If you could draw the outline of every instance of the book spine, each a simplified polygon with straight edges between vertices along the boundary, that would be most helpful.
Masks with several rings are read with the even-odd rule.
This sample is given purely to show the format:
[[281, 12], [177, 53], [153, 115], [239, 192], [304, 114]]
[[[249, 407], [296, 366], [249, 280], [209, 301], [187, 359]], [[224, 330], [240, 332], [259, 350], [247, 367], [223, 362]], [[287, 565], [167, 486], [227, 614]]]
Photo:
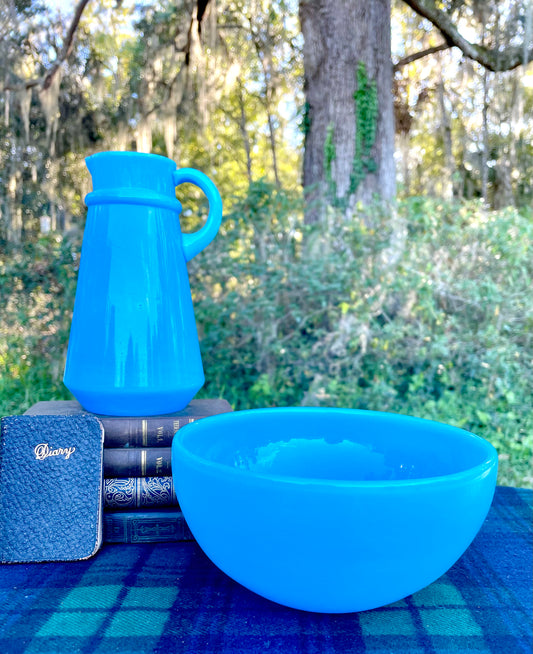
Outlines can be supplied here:
[[171, 476], [171, 448], [155, 448], [104, 448], [103, 458], [104, 466], [104, 477], [111, 478], [161, 476]]
[[181, 512], [178, 508], [165, 511], [137, 512], [122, 512], [110, 511], [104, 513], [103, 540], [109, 543], [139, 543], [189, 541], [194, 539]]
[[182, 427], [201, 417], [178, 417], [164, 416], [148, 418], [112, 417], [100, 418], [104, 428], [104, 448], [145, 447], [170, 447], [175, 433]]
[[141, 508], [159, 506], [179, 506], [174, 489], [173, 481], [171, 476], [157, 477], [151, 477], [119, 478], [104, 479], [104, 509], [122, 509]]

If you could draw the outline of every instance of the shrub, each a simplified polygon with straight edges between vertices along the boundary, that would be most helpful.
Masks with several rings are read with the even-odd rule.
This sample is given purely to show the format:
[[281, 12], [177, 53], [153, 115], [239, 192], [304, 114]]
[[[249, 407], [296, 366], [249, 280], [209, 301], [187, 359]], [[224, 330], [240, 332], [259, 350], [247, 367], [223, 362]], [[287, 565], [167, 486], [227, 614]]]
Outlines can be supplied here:
[[[533, 446], [531, 400], [533, 384], [531, 282], [533, 224], [531, 211], [510, 209], [489, 213], [478, 204], [449, 205], [429, 198], [411, 198], [399, 204], [397, 221], [384, 213], [356, 211], [350, 221], [332, 211], [325, 225], [311, 227], [303, 225], [301, 197], [261, 181], [252, 184], [246, 197], [237, 199], [213, 244], [190, 262], [190, 277], [206, 378], [201, 396], [224, 396], [236, 409], [307, 404], [351, 407], [404, 413], [455, 424], [489, 439], [501, 453], [499, 483], [533, 487], [530, 463]], [[4, 414], [21, 412], [35, 401], [70, 396], [61, 382], [74, 294], [80, 245], [52, 235], [4, 255], [0, 263], [0, 291], [3, 299], [0, 392], [0, 411]], [[400, 235], [402, 224], [406, 237], [393, 263], [388, 249], [393, 225]]]
[[60, 399], [69, 397], [69, 393], [62, 383], [62, 378], [75, 291], [80, 244], [71, 242], [54, 233], [41, 238], [36, 242], [6, 251], [0, 259], [0, 295], [2, 302], [0, 352], [0, 414], [20, 413], [35, 402], [53, 398]]
[[533, 486], [529, 465], [533, 445], [530, 399], [533, 385], [530, 288], [533, 230], [530, 213], [510, 209], [488, 213], [478, 204], [452, 206], [426, 198], [410, 198], [398, 209], [408, 233], [401, 257], [392, 268], [384, 264], [391, 223], [389, 216], [377, 213], [368, 228], [368, 216], [357, 212], [351, 222], [331, 213], [327, 227], [304, 227], [298, 198], [259, 182], [225, 220], [224, 233], [205, 254], [196, 259], [191, 270], [206, 378], [203, 395], [225, 395], [237, 409], [295, 404], [330, 405], [399, 412], [455, 424], [488, 438], [500, 450], [500, 483]]

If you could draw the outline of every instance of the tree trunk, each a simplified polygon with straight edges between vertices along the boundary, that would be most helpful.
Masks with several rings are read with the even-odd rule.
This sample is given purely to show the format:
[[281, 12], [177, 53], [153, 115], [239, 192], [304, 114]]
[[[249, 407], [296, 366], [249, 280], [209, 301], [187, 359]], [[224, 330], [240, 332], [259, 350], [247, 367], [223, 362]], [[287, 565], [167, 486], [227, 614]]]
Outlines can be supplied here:
[[280, 178], [278, 168], [276, 146], [275, 131], [272, 113], [270, 107], [270, 103], [267, 103], [266, 107], [267, 115], [267, 120], [269, 128], [269, 137], [270, 145], [272, 156], [272, 162], [275, 182], [277, 187], [281, 186]]
[[239, 127], [243, 141], [246, 155], [246, 164], [248, 184], [251, 185], [252, 181], [252, 169], [251, 146], [247, 128], [247, 122], [245, 108], [243, 89], [241, 81], [238, 81], [239, 95], [238, 97], [239, 101], [240, 114], [239, 121]]
[[486, 205], [488, 202], [488, 180], [489, 134], [488, 111], [489, 110], [488, 93], [489, 86], [488, 79], [489, 70], [484, 69], [482, 81], [483, 89], [482, 120], [482, 149], [480, 165], [481, 167], [481, 197]]
[[401, 162], [401, 173], [403, 185], [403, 192], [405, 196], [409, 196], [411, 192], [411, 172], [410, 168], [411, 164], [410, 157], [410, 137], [409, 132], [401, 132], [397, 137]]
[[455, 160], [453, 155], [452, 130], [451, 119], [446, 107], [445, 89], [442, 71], [442, 62], [439, 57], [439, 72], [436, 86], [440, 115], [441, 124], [440, 124], [443, 143], [444, 164], [443, 168], [442, 189], [442, 194], [445, 200], [451, 201], [457, 195], [454, 190], [455, 164]]
[[303, 180], [307, 195], [306, 222], [311, 223], [321, 221], [326, 204], [333, 204], [347, 211], [358, 201], [368, 204], [376, 193], [386, 202], [395, 196], [394, 132], [391, 49], [390, 0], [301, 0], [299, 10], [304, 47], [305, 90], [307, 112]]

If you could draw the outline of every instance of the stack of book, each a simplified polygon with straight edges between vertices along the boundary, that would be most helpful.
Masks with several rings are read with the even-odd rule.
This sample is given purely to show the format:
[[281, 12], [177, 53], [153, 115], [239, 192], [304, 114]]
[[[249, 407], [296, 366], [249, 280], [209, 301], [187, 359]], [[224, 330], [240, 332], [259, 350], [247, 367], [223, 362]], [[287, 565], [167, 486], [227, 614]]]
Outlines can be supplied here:
[[[98, 416], [104, 428], [104, 451], [103, 458], [104, 480], [104, 506], [103, 537], [106, 542], [134, 543], [188, 540], [192, 538], [179, 506], [174, 490], [171, 467], [171, 447], [173, 436], [179, 429], [193, 421], [232, 410], [228, 402], [222, 399], [194, 400], [184, 409], [172, 415], [143, 417], [122, 417]], [[91, 414], [83, 409], [77, 401], [43, 401], [35, 404], [24, 413], [28, 415], [62, 415]]]

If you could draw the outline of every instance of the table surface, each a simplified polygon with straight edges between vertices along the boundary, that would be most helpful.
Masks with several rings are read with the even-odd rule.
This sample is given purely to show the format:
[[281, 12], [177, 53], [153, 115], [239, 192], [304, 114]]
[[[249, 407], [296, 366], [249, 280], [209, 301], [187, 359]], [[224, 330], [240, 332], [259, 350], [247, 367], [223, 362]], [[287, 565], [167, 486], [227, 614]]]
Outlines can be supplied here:
[[533, 494], [531, 490], [498, 487], [487, 520], [472, 545], [448, 573], [425, 589], [387, 607], [359, 613], [343, 614], [314, 614], [282, 607], [246, 590], [217, 569], [194, 542], [133, 545], [105, 545], [96, 556], [83, 562], [6, 565], [0, 566], [0, 651], [52, 653], [138, 653], [142, 652], [235, 654], [369, 652], [374, 654], [463, 653], [532, 654], [532, 528], [531, 513]]

